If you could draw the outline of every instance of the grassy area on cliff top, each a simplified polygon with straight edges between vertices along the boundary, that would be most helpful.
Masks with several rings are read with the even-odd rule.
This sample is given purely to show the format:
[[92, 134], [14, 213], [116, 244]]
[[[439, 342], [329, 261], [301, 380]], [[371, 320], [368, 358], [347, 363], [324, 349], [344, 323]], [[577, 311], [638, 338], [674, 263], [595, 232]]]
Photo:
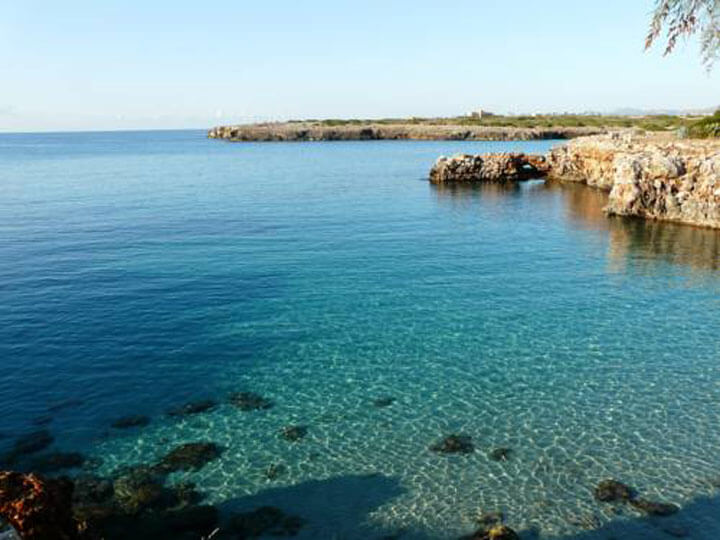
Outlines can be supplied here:
[[[510, 116], [496, 115], [479, 118], [463, 116], [444, 118], [422, 118], [416, 117], [406, 118], [364, 119], [329, 119], [319, 120], [315, 119], [291, 121], [291, 123], [308, 122], [330, 127], [348, 126], [368, 124], [395, 125], [399, 124], [430, 125], [455, 125], [485, 127], [540, 128], [575, 127], [622, 128], [636, 127], [648, 131], [672, 131], [685, 127], [692, 136], [718, 136], [720, 132], [720, 114], [716, 112], [714, 116], [706, 117], [699, 116], [659, 115], [630, 116], [612, 115], [582, 115], [578, 114]], [[707, 129], [699, 130], [694, 127], [714, 118], [715, 130], [714, 135]]]

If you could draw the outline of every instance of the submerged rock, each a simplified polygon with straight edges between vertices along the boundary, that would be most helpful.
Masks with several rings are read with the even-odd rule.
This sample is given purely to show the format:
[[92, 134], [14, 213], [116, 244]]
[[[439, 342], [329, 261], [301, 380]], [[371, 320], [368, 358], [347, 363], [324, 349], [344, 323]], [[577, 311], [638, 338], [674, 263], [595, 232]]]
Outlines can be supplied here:
[[499, 524], [488, 527], [483, 527], [471, 535], [463, 537], [461, 540], [520, 540], [519, 536], [512, 528]]
[[41, 540], [56, 539], [69, 540], [80, 538], [78, 526], [73, 517], [71, 505], [73, 486], [68, 479], [46, 479], [38, 475], [4, 471], [0, 473], [0, 518], [14, 528], [23, 540]]
[[603, 502], [626, 502], [633, 498], [633, 490], [627, 485], [613, 479], [607, 479], [602, 481], [596, 486], [594, 494], [597, 500]]
[[161, 506], [161, 502], [165, 494], [165, 490], [163, 486], [163, 477], [151, 467], [145, 466], [137, 466], [128, 469], [113, 482], [113, 489], [116, 502], [122, 512], [128, 514], [136, 514], [153, 507]]
[[184, 416], [202, 413], [210, 410], [216, 406], [216, 401], [209, 399], [203, 400], [189, 402], [177, 408], [173, 409], [168, 412], [168, 415], [173, 416]]
[[265, 476], [270, 480], [276, 479], [286, 473], [287, 468], [282, 464], [270, 464], [265, 471]]
[[396, 400], [396, 398], [387, 396], [386, 397], [382, 397], [375, 399], [373, 403], [375, 407], [380, 408], [388, 407], [389, 406], [393, 404]]
[[13, 446], [10, 456], [13, 459], [22, 455], [36, 453], [46, 448], [52, 444], [54, 440], [54, 438], [49, 431], [45, 429], [33, 432], [18, 438]]
[[307, 432], [307, 427], [303, 426], [292, 425], [286, 426], [281, 430], [281, 437], [288, 441], [292, 442], [296, 442], [300, 440], [306, 436]]
[[111, 427], [118, 429], [126, 429], [136, 427], [142, 427], [148, 425], [150, 422], [150, 417], [143, 415], [132, 415], [123, 417], [117, 419], [111, 423]]
[[166, 455], [154, 468], [159, 471], [166, 473], [175, 471], [186, 470], [198, 470], [209, 462], [218, 458], [221, 454], [221, 449], [217, 444], [209, 442], [197, 442], [193, 443], [186, 443], [176, 448]]
[[470, 436], [459, 434], [451, 434], [429, 447], [430, 451], [447, 454], [454, 453], [461, 453], [466, 454], [474, 452], [474, 446]]
[[45, 455], [39, 456], [32, 461], [31, 468], [41, 472], [54, 472], [60, 470], [80, 467], [85, 463], [86, 459], [84, 455], [78, 452], [56, 452]]
[[237, 392], [230, 395], [230, 403], [234, 405], [243, 411], [248, 411], [265, 409], [269, 409], [274, 405], [272, 401], [258, 394], [251, 392]]
[[492, 450], [488, 455], [491, 460], [498, 461], [507, 461], [512, 453], [512, 449], [503, 447], [501, 447]]
[[677, 505], [668, 503], [655, 502], [640, 498], [629, 500], [630, 505], [640, 511], [653, 516], [669, 516], [678, 512], [679, 508]]
[[250, 512], [242, 513], [232, 516], [229, 522], [229, 527], [230, 531], [236, 534], [241, 538], [255, 538], [266, 535], [273, 536], [294, 536], [298, 534], [305, 522], [301, 517], [286, 514], [278, 508], [269, 506], [265, 506]]
[[495, 525], [502, 524], [504, 520], [504, 516], [503, 512], [499, 511], [493, 511], [491, 512], [486, 512], [482, 513], [478, 516], [476, 520], [478, 524], [488, 528]]

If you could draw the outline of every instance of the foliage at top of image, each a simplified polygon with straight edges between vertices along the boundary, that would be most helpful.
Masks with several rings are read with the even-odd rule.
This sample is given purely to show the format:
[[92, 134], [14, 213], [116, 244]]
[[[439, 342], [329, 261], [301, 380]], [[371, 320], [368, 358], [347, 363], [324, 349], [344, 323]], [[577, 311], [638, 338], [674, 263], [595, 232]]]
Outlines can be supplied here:
[[720, 0], [657, 0], [645, 45], [647, 50], [658, 40], [665, 29], [666, 38], [665, 55], [670, 54], [676, 46], [679, 38], [699, 34], [702, 61], [709, 70], [720, 57]]

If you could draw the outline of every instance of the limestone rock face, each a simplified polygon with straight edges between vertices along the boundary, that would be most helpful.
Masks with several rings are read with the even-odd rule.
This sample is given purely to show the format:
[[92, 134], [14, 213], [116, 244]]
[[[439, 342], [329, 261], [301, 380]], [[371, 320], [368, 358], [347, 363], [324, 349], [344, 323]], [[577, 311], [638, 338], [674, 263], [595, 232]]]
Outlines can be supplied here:
[[497, 153], [478, 155], [459, 154], [451, 157], [443, 156], [437, 159], [430, 172], [430, 181], [437, 184], [453, 182], [503, 182], [525, 180], [544, 177], [548, 169], [546, 160], [543, 156], [529, 155], [521, 153]]
[[613, 215], [628, 215], [720, 228], [720, 141], [687, 140], [635, 135], [628, 133], [583, 138], [572, 141], [566, 145], [552, 150], [548, 158], [551, 177], [564, 181], [582, 182], [610, 191], [607, 213]]

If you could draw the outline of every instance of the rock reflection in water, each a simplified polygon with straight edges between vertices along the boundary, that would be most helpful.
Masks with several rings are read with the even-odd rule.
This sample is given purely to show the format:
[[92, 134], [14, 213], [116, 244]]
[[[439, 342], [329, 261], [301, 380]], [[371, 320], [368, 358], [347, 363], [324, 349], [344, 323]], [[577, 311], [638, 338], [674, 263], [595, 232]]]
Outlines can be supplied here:
[[585, 230], [608, 231], [607, 255], [610, 271], [625, 271], [630, 263], [635, 268], [649, 267], [660, 261], [704, 271], [720, 269], [720, 231], [679, 224], [624, 217], [608, 217], [603, 210], [607, 203], [608, 195], [605, 191], [580, 184], [571, 184], [548, 181], [507, 184], [441, 185], [431, 187], [440, 202], [451, 204], [454, 212], [475, 207], [481, 202], [492, 206], [494, 202], [523, 193], [530, 195], [549, 196], [538, 200], [538, 204], [546, 204], [550, 201], [559, 201], [565, 212], [564, 217], [575, 226]]

